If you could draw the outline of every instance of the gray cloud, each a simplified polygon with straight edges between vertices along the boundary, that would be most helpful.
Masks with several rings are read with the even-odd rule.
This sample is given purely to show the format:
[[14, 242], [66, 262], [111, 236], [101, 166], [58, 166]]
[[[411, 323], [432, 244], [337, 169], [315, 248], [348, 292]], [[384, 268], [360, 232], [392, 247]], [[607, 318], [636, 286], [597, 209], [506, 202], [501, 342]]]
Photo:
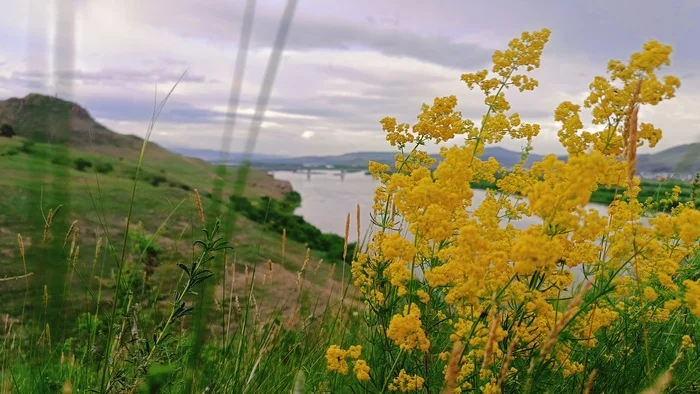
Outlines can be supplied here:
[[[266, 153], [285, 147], [301, 154], [387, 148], [378, 121], [387, 115], [413, 124], [422, 103], [430, 103], [435, 96], [457, 95], [462, 114], [477, 121], [484, 112], [483, 96], [478, 92], [469, 92], [459, 80], [460, 73], [489, 67], [492, 50], [505, 47], [510, 39], [523, 31], [549, 27], [553, 33], [536, 76], [541, 85], [535, 93], [509, 95], [513, 108], [526, 121], [543, 123], [544, 132], [534, 148], [539, 152], [560, 151], [552, 121], [553, 110], [561, 100], [580, 101], [594, 75], [604, 74], [608, 58], [626, 59], [651, 37], [674, 46], [673, 65], [668, 71], [683, 78], [677, 99], [648, 114], [650, 119], [667, 132], [663, 144], [685, 143], [700, 130], [693, 106], [700, 94], [700, 80], [696, 77], [700, 61], [696, 40], [700, 33], [698, 6], [687, 0], [662, 3], [649, 0], [611, 2], [600, 0], [570, 3], [547, 0], [508, 3], [468, 3], [461, 0], [445, 0], [438, 3], [421, 0], [358, 0], [351, 2], [303, 1], [299, 4], [269, 107], [271, 111], [307, 117], [268, 116], [257, 147]], [[171, 85], [188, 66], [191, 71], [163, 112], [160, 140], [185, 145], [203, 144], [215, 149], [225, 116], [221, 111], [227, 104], [243, 6], [243, 1], [208, 0], [205, 6], [189, 0], [94, 0], [83, 4], [94, 8], [83, 14], [88, 48], [76, 47], [78, 70], [65, 76], [75, 79], [75, 98], [97, 117], [109, 122], [119, 132], [151, 117], [153, 83]], [[284, 4], [284, 0], [259, 0], [241, 103], [245, 113], [238, 116], [237, 132], [246, 131]], [[46, 30], [35, 36], [16, 23], [14, 37], [27, 36], [27, 55], [23, 62], [15, 50], [0, 74], [1, 92], [51, 91], [52, 73], [30, 72], [33, 64], [47, 64], [47, 54], [57, 50], [45, 42]], [[114, 19], [119, 28], [102, 32], [101, 21]], [[2, 48], [19, 47], [21, 43], [0, 38]], [[317, 132], [309, 141], [299, 137], [305, 129]], [[505, 142], [507, 147], [518, 148], [520, 142]], [[635, 18], [620, 18], [633, 10]]]
[[[491, 50], [472, 43], [461, 43], [446, 35], [418, 34], [409, 30], [395, 28], [397, 23], [392, 23], [392, 27], [384, 27], [377, 23], [354, 23], [342, 17], [331, 18], [317, 17], [300, 9], [295, 16], [286, 46], [290, 50], [308, 51], [329, 49], [334, 50], [367, 49], [389, 56], [404, 57], [461, 69], [482, 66], [490, 60]], [[144, 7], [169, 13], [168, 17], [157, 22], [166, 23], [169, 31], [184, 37], [199, 38], [203, 36], [233, 46], [239, 33], [243, 5], [242, 2], [209, 2], [205, 8], [196, 3], [175, 0], [168, 2], [166, 7], [160, 8], [157, 2], [152, 2]], [[256, 48], [269, 48], [273, 43], [279, 21], [279, 9], [270, 9], [263, 6], [256, 10], [252, 41]], [[145, 17], [149, 13], [142, 13], [140, 17]]]
[[[36, 80], [47, 79], [53, 77], [64, 80], [70, 80], [79, 81], [90, 84], [121, 83], [175, 83], [182, 75], [182, 73], [176, 73], [170, 70], [163, 68], [153, 68], [148, 70], [128, 69], [111, 69], [107, 68], [99, 71], [69, 70], [60, 70], [55, 72], [33, 71], [16, 71], [12, 73], [12, 77], [21, 80]], [[198, 83], [202, 83], [206, 81], [206, 76], [187, 73], [182, 78], [182, 82]]]

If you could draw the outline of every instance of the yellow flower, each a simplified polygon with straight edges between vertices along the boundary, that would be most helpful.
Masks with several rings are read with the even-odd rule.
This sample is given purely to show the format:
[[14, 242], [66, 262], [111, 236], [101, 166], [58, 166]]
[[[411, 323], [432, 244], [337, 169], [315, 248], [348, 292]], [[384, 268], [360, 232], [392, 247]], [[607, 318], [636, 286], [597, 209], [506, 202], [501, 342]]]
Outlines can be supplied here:
[[682, 343], [681, 347], [684, 349], [690, 349], [695, 348], [695, 346], [690, 336], [688, 335], [684, 335], [682, 338]]
[[348, 365], [345, 359], [347, 354], [347, 352], [336, 345], [331, 345], [326, 352], [327, 367], [329, 371], [335, 371], [345, 375], [348, 373]]
[[502, 392], [500, 387], [499, 386], [495, 377], [492, 377], [489, 382], [485, 384], [482, 388], [481, 393], [484, 394], [499, 394]]
[[389, 391], [397, 391], [406, 392], [422, 390], [424, 382], [424, 378], [416, 375], [411, 375], [407, 374], [405, 370], [401, 369], [398, 376], [394, 378], [391, 384], [389, 384]]
[[429, 302], [430, 298], [429, 294], [424, 290], [421, 289], [416, 292], [416, 294], [421, 302], [424, 304], [426, 304]]
[[[650, 213], [665, 204], [637, 198], [646, 186], [635, 173], [633, 156], [639, 146], [655, 147], [664, 133], [654, 125], [632, 119], [635, 106], [653, 106], [672, 98], [681, 83], [674, 76], [660, 77], [662, 67], [669, 65], [671, 48], [652, 40], [625, 62], [614, 60], [608, 63], [607, 75], [594, 77], [583, 102], [562, 102], [554, 112], [559, 141], [569, 154], [565, 159], [550, 154], [533, 163], [526, 160], [541, 125], [524, 123], [517, 111], [513, 113], [507, 93], [537, 89], [539, 83], [527, 73], [540, 66], [540, 59], [550, 33], [546, 30], [524, 33], [494, 55], [492, 68], [461, 76], [468, 88], [477, 88], [484, 94], [484, 116], [475, 120], [466, 119], [458, 110], [456, 96], [439, 97], [421, 107], [414, 126], [387, 117], [380, 122], [390, 144], [399, 148], [391, 175], [389, 166], [370, 162], [370, 171], [380, 184], [375, 191], [372, 217], [377, 226], [365, 254], [359, 254], [352, 265], [353, 280], [366, 302], [372, 340], [393, 344], [408, 352], [419, 350], [450, 365], [461, 385], [455, 389], [500, 393], [495, 370], [480, 368], [482, 359], [504, 360], [506, 349], [488, 344], [519, 343], [513, 358], [521, 358], [515, 365], [529, 365], [528, 356], [543, 348], [552, 330], [561, 324], [564, 315], [571, 320], [545, 357], [557, 359], [541, 365], [567, 377], [585, 370], [576, 356], [596, 347], [604, 332], [621, 332], [619, 316], [637, 316], [656, 326], [678, 317], [676, 311], [683, 304], [700, 317], [700, 280], [680, 282], [678, 273], [686, 271], [689, 258], [700, 253], [700, 212], [690, 203], [680, 203], [682, 189], [677, 187], [665, 195], [667, 213]], [[494, 157], [485, 157], [485, 147], [507, 138], [527, 140], [519, 163], [506, 170]], [[564, 312], [568, 293], [578, 285], [582, 271], [607, 293], [593, 304], [583, 302]], [[389, 387], [393, 391], [421, 390], [425, 380], [406, 371], [422, 371], [422, 357], [408, 357]], [[356, 359], [353, 370], [358, 379], [370, 377], [359, 348], [352, 347], [346, 351], [338, 348], [331, 358], [337, 371], [347, 370], [347, 359]], [[442, 143], [460, 135], [466, 142], [440, 148], [441, 160], [438, 164], [423, 146]], [[603, 214], [589, 205], [600, 190], [614, 199]], [[463, 356], [452, 366], [451, 354], [444, 345], [447, 339], [465, 345]], [[621, 346], [604, 351], [606, 361], [618, 354], [633, 354], [637, 348]], [[475, 186], [490, 187], [481, 198], [475, 198]], [[414, 277], [411, 267], [420, 268], [425, 280]], [[663, 308], [650, 309], [647, 302], [663, 302]], [[636, 137], [629, 133], [634, 120]]]
[[644, 288], [644, 296], [647, 301], [653, 302], [657, 300], [658, 299], [658, 295], [657, 294], [653, 288], [648, 286]]
[[427, 338], [425, 333], [422, 328], [420, 317], [420, 312], [418, 308], [415, 304], [405, 306], [403, 314], [399, 315], [394, 315], [391, 320], [387, 332], [387, 337], [395, 342], [402, 350], [409, 351], [418, 348], [423, 352], [427, 352], [430, 346], [430, 342]]
[[679, 307], [681, 306], [681, 301], [676, 299], [672, 299], [674, 300], [669, 300], [664, 303], [664, 308], [671, 312], [675, 310]]
[[686, 289], [685, 300], [687, 305], [690, 310], [696, 317], [700, 317], [700, 280], [693, 281], [689, 280], [685, 280], [683, 283]]
[[370, 368], [365, 360], [357, 360], [354, 364], [353, 371], [358, 380], [362, 381], [366, 381], [370, 379]]
[[362, 345], [353, 345], [348, 348], [347, 353], [347, 354], [350, 358], [357, 359], [360, 357], [362, 349]]

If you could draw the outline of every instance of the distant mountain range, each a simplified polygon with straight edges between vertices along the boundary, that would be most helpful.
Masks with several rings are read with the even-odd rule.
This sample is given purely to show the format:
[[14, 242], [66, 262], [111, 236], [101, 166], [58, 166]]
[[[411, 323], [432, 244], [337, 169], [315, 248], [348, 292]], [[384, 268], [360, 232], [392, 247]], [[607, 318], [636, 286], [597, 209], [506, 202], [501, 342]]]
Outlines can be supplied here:
[[[369, 160], [384, 163], [395, 163], [395, 152], [369, 151], [355, 152], [338, 155], [316, 156], [302, 156], [298, 157], [254, 154], [249, 158], [251, 163], [259, 165], [273, 166], [277, 165], [284, 166], [301, 166], [322, 167], [326, 166], [343, 167], [366, 167]], [[484, 157], [493, 157], [506, 167], [511, 167], [520, 161], [521, 156], [520, 152], [511, 151], [500, 147], [486, 147]], [[218, 162], [222, 159], [221, 152], [216, 150], [198, 149], [176, 147], [170, 149], [174, 152], [212, 162]], [[243, 153], [230, 153], [228, 164], [239, 164], [243, 159]], [[541, 154], [529, 154], [528, 165], [543, 158]], [[431, 154], [438, 161], [442, 158], [437, 154]]]
[[[394, 163], [394, 152], [368, 151], [366, 152], [355, 152], [338, 155], [308, 156], [294, 157], [258, 154], [254, 154], [249, 158], [252, 164], [268, 167], [281, 166], [302, 166], [323, 167], [327, 166], [340, 167], [366, 167], [369, 160], [384, 163]], [[660, 174], [667, 175], [673, 174], [688, 175], [700, 171], [700, 143], [694, 143], [674, 147], [651, 154], [640, 154], [637, 158], [637, 172], [649, 176]], [[498, 147], [486, 147], [483, 157], [493, 157], [501, 163], [504, 167], [509, 168], [520, 161], [521, 153]], [[181, 148], [169, 148], [183, 155], [193, 157], [212, 162], [219, 162], [221, 158], [221, 152], [216, 150]], [[230, 153], [229, 158], [229, 164], [235, 165], [243, 161], [243, 153]], [[528, 157], [527, 166], [542, 159], [543, 155], [531, 153]], [[430, 155], [440, 161], [439, 154]], [[565, 160], [565, 155], [559, 157]]]
[[[54, 97], [37, 94], [30, 94], [22, 98], [11, 98], [0, 102], [0, 124], [5, 123], [10, 124], [20, 136], [47, 142], [67, 141], [73, 147], [96, 151], [114, 156], [138, 156], [143, 140], [136, 136], [117, 133], [108, 129], [93, 119], [86, 109], [75, 103]], [[337, 155], [293, 157], [280, 155], [254, 154], [249, 158], [253, 164], [263, 167], [309, 166], [318, 167], [332, 166], [341, 167], [366, 168], [368, 161], [394, 163], [394, 152], [356, 152]], [[639, 174], [650, 176], [678, 174], [688, 176], [700, 171], [700, 143], [693, 143], [674, 147], [651, 154], [639, 154], [637, 160], [637, 170]], [[221, 152], [216, 150], [170, 147], [166, 149], [149, 141], [149, 155], [168, 156], [171, 152], [213, 163], [221, 161]], [[498, 147], [486, 147], [484, 158], [493, 157], [508, 169], [520, 161], [521, 153]], [[231, 153], [228, 164], [238, 164], [245, 158], [242, 153]], [[538, 154], [529, 154], [527, 165], [540, 160], [544, 157]], [[432, 155], [439, 161], [439, 155]]]

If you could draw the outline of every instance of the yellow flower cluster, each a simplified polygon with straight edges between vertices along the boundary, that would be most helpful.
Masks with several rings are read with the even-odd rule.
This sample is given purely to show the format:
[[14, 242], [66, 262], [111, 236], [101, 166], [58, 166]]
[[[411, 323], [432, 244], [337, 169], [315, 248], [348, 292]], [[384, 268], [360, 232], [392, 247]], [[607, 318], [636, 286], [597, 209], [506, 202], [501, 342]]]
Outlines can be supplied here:
[[[326, 354], [327, 368], [331, 371], [335, 371], [341, 374], [345, 375], [348, 373], [349, 369], [347, 362], [348, 358], [357, 360], [361, 356], [362, 346], [351, 346], [346, 350], [344, 350], [337, 345], [332, 345], [327, 349]], [[358, 374], [357, 363], [361, 362], [364, 364], [358, 368], [363, 374], [364, 372], [369, 373], [369, 367], [367, 366], [365, 361], [359, 360], [355, 363], [354, 373]]]
[[430, 342], [427, 338], [425, 333], [421, 326], [420, 311], [415, 304], [405, 305], [403, 314], [393, 316], [386, 334], [388, 338], [394, 341], [402, 350], [409, 351], [418, 348], [423, 352], [427, 352], [430, 346]]
[[358, 380], [362, 381], [366, 381], [370, 379], [370, 368], [365, 360], [357, 360], [354, 365], [353, 371]]
[[415, 375], [410, 375], [402, 368], [396, 378], [395, 377], [390, 385], [389, 383], [389, 391], [398, 391], [405, 392], [418, 391], [423, 389], [424, 380], [422, 377]]
[[694, 281], [690, 280], [686, 280], [683, 284], [686, 288], [685, 300], [688, 306], [688, 307], [695, 316], [700, 317], [700, 280], [696, 280]]
[[[634, 149], [646, 142], [653, 148], [663, 133], [651, 124], [637, 122], [637, 107], [672, 99], [681, 83], [673, 76], [659, 77], [658, 70], [669, 63], [671, 48], [652, 40], [626, 62], [612, 61], [608, 66], [608, 77], [595, 77], [583, 105], [563, 101], [554, 113], [554, 120], [561, 123], [559, 139], [569, 156], [564, 160], [550, 154], [526, 168], [524, 161], [507, 170], [492, 158], [482, 158], [484, 146], [508, 137], [523, 140], [529, 149], [541, 126], [524, 123], [504, 95], [512, 87], [523, 93], [539, 86], [529, 73], [537, 67], [550, 34], [546, 29], [513, 39], [505, 50], [494, 53], [492, 69], [461, 75], [468, 88], [479, 88], [485, 95], [485, 114], [479, 122], [463, 118], [454, 95], [435, 99], [432, 106], [424, 105], [414, 126], [387, 117], [380, 121], [388, 142], [399, 149], [393, 171], [389, 165], [369, 162], [369, 172], [382, 184], [375, 190], [373, 212], [374, 233], [365, 253], [358, 253], [352, 265], [353, 283], [363, 296], [366, 307], [367, 345], [386, 359], [369, 359], [375, 376], [388, 376], [389, 390], [409, 391], [446, 384], [456, 392], [470, 390], [499, 394], [505, 380], [536, 385], [537, 374], [553, 373], [564, 378], [590, 375], [585, 356], [594, 349], [605, 358], [619, 350], [621, 357], [644, 357], [645, 350], [604, 348], [601, 343], [621, 336], [633, 324], [646, 336], [649, 326], [700, 313], [700, 281], [687, 279], [688, 267], [700, 252], [700, 213], [692, 203], [679, 203], [680, 187], [668, 194], [668, 212], [653, 212], [654, 204], [637, 200], [641, 181], [634, 177]], [[604, 213], [588, 205], [597, 188], [614, 188], [620, 192]], [[347, 374], [347, 352], [335, 346], [327, 349], [328, 369]], [[441, 148], [438, 166], [423, 148], [426, 142], [441, 143], [462, 135], [465, 142]], [[496, 184], [498, 189], [485, 191], [477, 202], [472, 184], [483, 181]], [[369, 367], [360, 359], [353, 370], [359, 380], [369, 379]], [[590, 111], [593, 127], [585, 131], [582, 110]], [[519, 219], [531, 220], [527, 228], [515, 224]], [[517, 359], [518, 369], [508, 364]]]
[[[562, 144], [571, 155], [582, 154], [590, 147], [609, 155], [619, 155], [627, 147], [628, 137], [625, 122], [630, 106], [636, 103], [652, 105], [656, 105], [675, 96], [675, 92], [680, 86], [679, 78], [667, 76], [660, 80], [655, 71], [662, 66], [670, 64], [671, 47], [652, 40], [645, 44], [642, 52], [633, 54], [627, 64], [613, 59], [608, 65], [610, 79], [600, 76], [595, 77], [590, 86], [592, 90], [584, 101], [584, 108], [591, 109], [593, 125], [603, 125], [603, 130], [594, 132], [582, 131], [583, 127], [579, 114], [581, 107], [568, 101], [561, 103], [555, 112], [555, 120], [563, 123], [558, 133]], [[641, 123], [638, 132], [638, 137], [633, 143], [641, 147], [646, 140], [650, 147], [654, 147], [662, 136], [661, 130], [648, 123]]]

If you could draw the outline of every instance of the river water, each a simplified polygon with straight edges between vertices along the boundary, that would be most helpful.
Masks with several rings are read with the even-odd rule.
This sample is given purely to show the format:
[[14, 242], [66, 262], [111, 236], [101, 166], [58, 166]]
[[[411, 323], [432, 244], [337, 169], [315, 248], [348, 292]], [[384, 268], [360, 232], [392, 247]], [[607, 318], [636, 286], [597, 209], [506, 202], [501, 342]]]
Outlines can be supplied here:
[[[294, 190], [301, 194], [302, 201], [301, 205], [295, 213], [305, 218], [305, 220], [324, 232], [344, 235], [346, 215], [351, 212], [351, 236], [356, 233], [356, 205], [360, 205], [362, 226], [363, 230], [367, 228], [369, 221], [369, 215], [373, 201], [373, 192], [380, 183], [363, 172], [347, 173], [342, 176], [340, 171], [328, 170], [313, 171], [309, 177], [307, 172], [279, 171], [271, 172], [276, 179], [290, 182]], [[532, 224], [542, 222], [537, 218], [525, 218], [513, 223], [517, 228], [526, 228]], [[478, 207], [484, 199], [486, 194], [483, 190], [474, 189], [473, 207]], [[602, 214], [606, 214], [608, 208], [604, 205], [590, 204], [589, 206], [597, 210]]]
[[[359, 203], [361, 211], [361, 226], [363, 237], [371, 229], [370, 216], [374, 192], [379, 182], [363, 172], [358, 172], [342, 174], [335, 170], [315, 170], [310, 175], [305, 171], [277, 171], [271, 172], [275, 179], [289, 181], [293, 189], [301, 195], [301, 206], [294, 212], [325, 233], [334, 233], [344, 237], [347, 213], [351, 213], [350, 242], [356, 241], [356, 210]], [[535, 223], [542, 223], [539, 218], [526, 217], [512, 223], [519, 228], [526, 228]], [[483, 190], [475, 189], [472, 207], [478, 207], [487, 195]], [[589, 203], [589, 207], [598, 210], [602, 216], [607, 213], [607, 206]], [[580, 282], [583, 278], [583, 274], [580, 268], [576, 267], [573, 271], [575, 284]], [[417, 277], [422, 277], [422, 273], [416, 271]], [[411, 234], [406, 234], [409, 239]]]

